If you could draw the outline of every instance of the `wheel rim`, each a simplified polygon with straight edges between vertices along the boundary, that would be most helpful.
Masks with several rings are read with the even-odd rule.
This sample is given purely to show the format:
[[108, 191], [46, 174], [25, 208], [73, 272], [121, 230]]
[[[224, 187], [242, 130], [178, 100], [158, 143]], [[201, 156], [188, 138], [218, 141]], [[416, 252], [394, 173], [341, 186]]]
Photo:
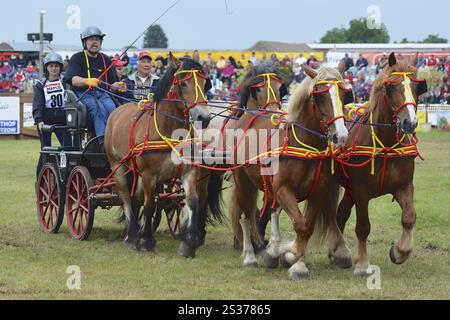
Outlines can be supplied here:
[[57, 177], [55, 170], [50, 166], [45, 165], [39, 176], [38, 185], [37, 199], [37, 203], [38, 217], [40, 225], [43, 231], [48, 233], [53, 231], [57, 226], [60, 202]]
[[67, 211], [68, 225], [71, 233], [74, 238], [79, 239], [85, 234], [89, 219], [90, 212], [89, 193], [89, 186], [86, 178], [80, 170], [74, 169], [68, 183], [67, 192]]
[[171, 234], [176, 239], [179, 233], [180, 217], [181, 208], [176, 207], [168, 212], [166, 212], [166, 215], [168, 223], [169, 230]]

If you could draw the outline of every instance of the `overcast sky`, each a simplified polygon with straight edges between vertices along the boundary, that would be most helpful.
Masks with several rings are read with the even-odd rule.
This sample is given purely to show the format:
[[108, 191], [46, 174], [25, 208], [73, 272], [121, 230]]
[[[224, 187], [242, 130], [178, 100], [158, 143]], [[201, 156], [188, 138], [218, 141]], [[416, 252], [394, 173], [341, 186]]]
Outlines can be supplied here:
[[[450, 0], [322, 0], [318, 1], [280, 0], [182, 0], [159, 21], [169, 40], [169, 49], [246, 49], [259, 40], [266, 40], [288, 42], [318, 42], [327, 30], [343, 25], [347, 26], [350, 19], [370, 16], [367, 12], [368, 6], [376, 6], [380, 9], [381, 22], [387, 26], [392, 41], [400, 41], [404, 36], [410, 40], [422, 40], [429, 34], [438, 34], [450, 40], [450, 29], [447, 24], [450, 11]], [[39, 32], [39, 11], [46, 9], [44, 32], [54, 33], [54, 44], [78, 45], [80, 30], [68, 9], [80, 8], [80, 29], [90, 25], [98, 25], [106, 35], [103, 48], [121, 48], [128, 45], [176, 0], [143, 0], [117, 1], [89, 0], [36, 0], [30, 1], [20, 0], [18, 1], [1, 1], [2, 15], [0, 22], [0, 42], [7, 41], [27, 42], [26, 33]], [[142, 46], [142, 37], [137, 43], [138, 48]]]

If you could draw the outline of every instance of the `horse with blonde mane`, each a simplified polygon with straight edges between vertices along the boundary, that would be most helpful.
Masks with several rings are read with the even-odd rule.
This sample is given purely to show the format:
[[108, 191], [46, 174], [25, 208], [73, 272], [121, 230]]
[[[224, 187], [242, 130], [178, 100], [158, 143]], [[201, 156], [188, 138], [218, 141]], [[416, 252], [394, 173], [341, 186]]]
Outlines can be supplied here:
[[[295, 280], [306, 278], [310, 274], [305, 264], [305, 250], [309, 239], [315, 229], [321, 236], [330, 235], [330, 262], [343, 267], [351, 267], [350, 252], [337, 226], [335, 217], [339, 191], [339, 187], [335, 176], [331, 174], [331, 161], [327, 156], [332, 144], [338, 149], [345, 144], [348, 132], [343, 121], [342, 106], [346, 99], [348, 89], [344, 87], [342, 76], [343, 64], [341, 63], [338, 70], [324, 66], [316, 71], [304, 65], [305, 72], [311, 77], [303, 82], [289, 100], [288, 116], [289, 120], [286, 124], [279, 120], [274, 122], [272, 116], [268, 117], [249, 112], [244, 113], [233, 128], [244, 129], [244, 136], [240, 140], [244, 141], [251, 136], [250, 129], [257, 131], [275, 129], [279, 134], [270, 139], [277, 139], [276, 144], [283, 147], [269, 150], [278, 163], [278, 169], [267, 176], [264, 171], [268, 168], [260, 165], [262, 161], [243, 166], [233, 171], [234, 183], [230, 212], [235, 237], [243, 244], [243, 266], [256, 266], [257, 262], [252, 243], [260, 244], [261, 240], [257, 229], [255, 215], [258, 191], [265, 191], [268, 201], [278, 215], [282, 208], [287, 212], [292, 222], [296, 237], [295, 241], [288, 246], [281, 245], [279, 232], [276, 225], [272, 227], [272, 236], [264, 259], [267, 267], [277, 267], [280, 256], [293, 264], [289, 270], [290, 277]], [[279, 103], [264, 103], [264, 112], [279, 111]], [[304, 215], [299, 211], [298, 202], [307, 199], [308, 205]], [[236, 153], [247, 154], [247, 144], [237, 144]], [[277, 94], [277, 86], [271, 90]], [[322, 132], [326, 126], [326, 135]], [[275, 163], [273, 157], [269, 163]]]

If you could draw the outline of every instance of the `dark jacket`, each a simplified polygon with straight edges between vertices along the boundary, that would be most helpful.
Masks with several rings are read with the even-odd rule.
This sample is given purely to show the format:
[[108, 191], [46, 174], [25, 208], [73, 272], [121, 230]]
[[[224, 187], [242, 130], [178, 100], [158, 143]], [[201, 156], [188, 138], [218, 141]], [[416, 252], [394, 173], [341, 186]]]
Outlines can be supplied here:
[[[33, 102], [33, 109], [32, 114], [36, 124], [42, 121], [46, 124], [50, 124], [51, 125], [56, 124], [61, 125], [65, 125], [66, 123], [65, 111], [63, 107], [47, 108], [45, 106], [46, 102], [45, 101], [44, 87], [48, 79], [43, 79], [37, 81], [34, 87]], [[64, 83], [61, 79], [61, 81], [65, 87]]]
[[136, 72], [122, 80], [127, 86], [128, 91], [127, 92], [122, 94], [123, 97], [130, 99], [146, 99], [146, 95], [151, 92], [154, 92], [158, 81], [159, 81], [159, 77], [154, 75], [151, 75], [151, 85], [149, 86], [141, 87], [137, 85], [136, 74]]

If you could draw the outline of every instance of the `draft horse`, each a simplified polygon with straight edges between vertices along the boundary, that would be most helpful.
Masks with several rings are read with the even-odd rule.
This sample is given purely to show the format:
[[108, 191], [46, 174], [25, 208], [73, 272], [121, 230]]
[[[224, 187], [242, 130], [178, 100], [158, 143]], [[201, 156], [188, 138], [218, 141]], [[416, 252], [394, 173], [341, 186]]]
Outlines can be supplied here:
[[[179, 236], [181, 241], [179, 249], [180, 254], [187, 257], [194, 257], [196, 249], [201, 244], [202, 236], [199, 231], [199, 196], [197, 190], [198, 168], [187, 164], [177, 164], [171, 160], [173, 147], [179, 140], [171, 138], [172, 133], [178, 129], [188, 133], [181, 138], [186, 139], [192, 138], [191, 122], [200, 123], [203, 129], [208, 126], [211, 116], [207, 108], [207, 103], [204, 92], [210, 88], [211, 84], [204, 74], [201, 65], [193, 59], [188, 58], [176, 59], [170, 52], [169, 61], [169, 68], [158, 83], [152, 100], [147, 101], [150, 105], [145, 104], [140, 112], [134, 103], [125, 104], [116, 109], [109, 117], [105, 134], [105, 150], [112, 168], [121, 167], [115, 172], [114, 177], [123, 206], [127, 227], [125, 241], [136, 246], [138, 250], [153, 251], [156, 245], [152, 227], [152, 220], [155, 209], [155, 199], [157, 186], [177, 176], [181, 179], [185, 197]], [[139, 176], [134, 196], [130, 190], [135, 189], [127, 181], [125, 174], [130, 171]], [[142, 225], [139, 224], [139, 207], [144, 204]]]
[[[257, 264], [252, 242], [261, 243], [255, 217], [258, 191], [265, 191], [266, 197], [278, 215], [282, 208], [288, 213], [296, 233], [296, 240], [288, 248], [281, 248], [279, 234], [273, 235], [265, 258], [266, 266], [275, 267], [274, 261], [278, 262], [281, 250], [289, 251], [293, 265], [289, 270], [290, 277], [295, 280], [308, 277], [309, 273], [304, 262], [306, 245], [313, 232], [315, 223], [320, 224], [323, 228], [315, 230], [322, 234], [329, 233], [332, 237], [330, 255], [332, 261], [343, 267], [351, 267], [350, 252], [337, 226], [335, 217], [339, 191], [339, 186], [331, 172], [331, 162], [326, 156], [331, 149], [329, 142], [339, 149], [345, 144], [348, 132], [343, 120], [342, 105], [347, 99], [349, 90], [344, 87], [342, 75], [343, 67], [341, 62], [338, 70], [327, 67], [322, 67], [316, 71], [304, 65], [305, 72], [309, 75], [290, 98], [287, 115], [289, 121], [283, 125], [281, 120], [275, 126], [272, 117], [261, 116], [280, 109], [279, 89], [280, 83], [276, 81], [268, 81], [263, 78], [256, 81], [260, 85], [250, 84], [248, 88], [256, 108], [262, 111], [259, 116], [247, 111], [235, 124], [234, 129], [244, 129], [245, 134], [250, 133], [250, 129], [258, 131], [276, 128], [279, 132], [277, 144], [282, 147], [269, 151], [279, 157], [278, 170], [267, 177], [260, 163], [250, 164], [233, 171], [234, 183], [230, 212], [235, 236], [243, 245], [244, 266], [253, 266]], [[307, 199], [309, 204], [304, 215], [299, 211], [298, 202]], [[247, 154], [246, 145], [240, 143], [236, 148], [238, 153]], [[274, 92], [277, 98], [272, 101], [266, 101], [267, 92]], [[321, 133], [325, 128], [327, 133]], [[268, 87], [269, 82], [273, 88]]]
[[418, 97], [427, 91], [426, 81], [416, 79], [417, 54], [412, 60], [398, 61], [392, 52], [388, 60], [388, 64], [380, 73], [373, 85], [369, 102], [365, 113], [357, 117], [350, 132], [345, 151], [336, 160], [340, 162], [339, 169], [342, 184], [346, 189], [346, 193], [339, 205], [337, 216], [339, 228], [343, 233], [347, 221], [350, 216], [352, 207], [356, 205], [356, 233], [358, 241], [358, 249], [354, 272], [357, 275], [364, 276], [370, 273], [370, 269], [366, 245], [371, 226], [369, 218], [368, 205], [370, 200], [386, 194], [392, 194], [394, 199], [398, 202], [402, 210], [402, 220], [403, 232], [399, 240], [394, 242], [390, 251], [390, 258], [393, 263], [401, 264], [409, 257], [413, 245], [412, 230], [416, 221], [416, 211], [413, 204], [413, 192], [414, 160], [419, 154], [416, 146], [417, 140], [412, 134], [417, 126], [418, 120], [416, 114]]

